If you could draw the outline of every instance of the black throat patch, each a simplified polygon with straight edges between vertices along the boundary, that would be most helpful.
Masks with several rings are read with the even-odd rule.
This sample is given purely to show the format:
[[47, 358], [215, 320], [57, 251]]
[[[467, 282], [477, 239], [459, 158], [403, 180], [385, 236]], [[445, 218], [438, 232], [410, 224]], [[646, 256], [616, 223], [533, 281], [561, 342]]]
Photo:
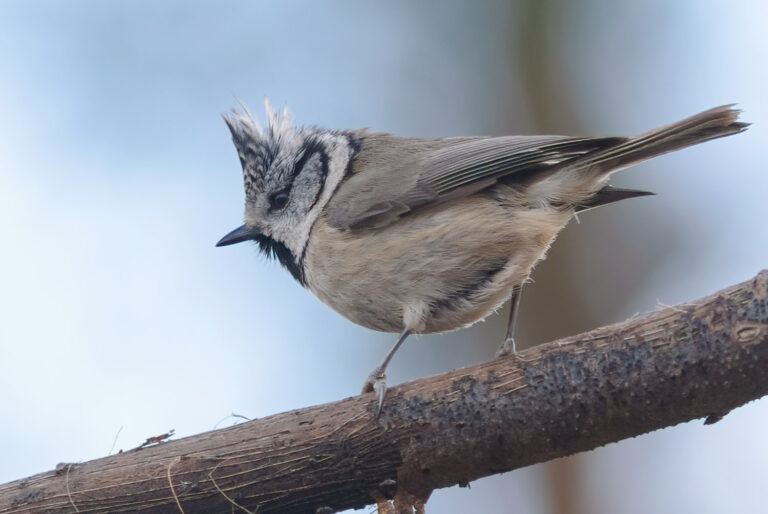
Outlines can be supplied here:
[[290, 249], [282, 243], [264, 235], [257, 235], [253, 239], [258, 245], [260, 251], [268, 258], [274, 258], [284, 267], [289, 271], [294, 278], [304, 287], [306, 287], [305, 279], [303, 269], [296, 263], [296, 259]]

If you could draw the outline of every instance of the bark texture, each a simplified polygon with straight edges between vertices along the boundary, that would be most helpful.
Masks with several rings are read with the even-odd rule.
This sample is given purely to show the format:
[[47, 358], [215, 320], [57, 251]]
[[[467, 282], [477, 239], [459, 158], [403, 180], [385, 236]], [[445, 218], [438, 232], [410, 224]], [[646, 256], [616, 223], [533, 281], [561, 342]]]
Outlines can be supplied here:
[[[57, 469], [0, 486], [0, 513], [95, 513], [146, 512], [225, 513], [237, 512], [322, 514], [379, 502], [382, 512], [422, 512], [423, 503], [434, 490], [582, 451], [697, 418], [715, 422], [731, 410], [768, 393], [768, 270], [750, 280], [705, 298], [540, 346], [508, 357], [390, 388], [382, 415], [377, 420], [373, 393], [323, 405], [284, 413], [231, 427], [87, 462], [58, 465]], [[394, 506], [384, 506], [385, 499], [394, 497]]]

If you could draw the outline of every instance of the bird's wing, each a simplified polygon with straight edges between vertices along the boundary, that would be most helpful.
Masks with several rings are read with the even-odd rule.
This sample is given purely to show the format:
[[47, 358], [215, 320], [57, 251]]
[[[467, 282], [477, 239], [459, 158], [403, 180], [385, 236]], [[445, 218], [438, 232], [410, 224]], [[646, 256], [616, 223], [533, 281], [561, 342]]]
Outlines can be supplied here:
[[[331, 226], [344, 230], [382, 227], [417, 209], [467, 196], [491, 186], [501, 179], [517, 182], [522, 182], [558, 169], [571, 160], [620, 144], [625, 138], [574, 138], [563, 136], [508, 136], [504, 137], [437, 140], [417, 140], [410, 144], [406, 139], [376, 134], [376, 144], [364, 144], [355, 164], [356, 172], [342, 183], [327, 208], [327, 220]], [[393, 148], [389, 153], [381, 149], [382, 144]], [[373, 149], [366, 157], [366, 146]]]

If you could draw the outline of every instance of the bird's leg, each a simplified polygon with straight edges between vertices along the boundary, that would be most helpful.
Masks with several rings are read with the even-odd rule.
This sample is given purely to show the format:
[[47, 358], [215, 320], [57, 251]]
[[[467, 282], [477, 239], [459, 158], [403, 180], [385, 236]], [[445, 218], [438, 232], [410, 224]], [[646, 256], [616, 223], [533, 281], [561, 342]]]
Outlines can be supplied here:
[[506, 336], [504, 341], [497, 351], [496, 356], [497, 358], [502, 356], [516, 354], [514, 336], [514, 332], [521, 295], [522, 283], [521, 285], [514, 287], [511, 298], [511, 305]]
[[399, 336], [395, 343], [383, 359], [382, 363], [371, 372], [364, 384], [362, 392], [365, 393], [375, 391], [378, 397], [377, 416], [378, 417], [382, 409], [386, 388], [386, 368], [395, 353], [405, 340], [411, 333], [410, 329], [405, 329]]

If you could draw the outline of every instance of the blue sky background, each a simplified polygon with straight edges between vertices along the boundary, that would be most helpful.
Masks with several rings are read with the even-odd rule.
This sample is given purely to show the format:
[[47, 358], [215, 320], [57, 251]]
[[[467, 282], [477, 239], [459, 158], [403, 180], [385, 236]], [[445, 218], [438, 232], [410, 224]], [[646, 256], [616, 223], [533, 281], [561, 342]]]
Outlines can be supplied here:
[[[219, 237], [242, 222], [243, 196], [238, 160], [220, 116], [241, 100], [258, 114], [265, 94], [277, 105], [289, 104], [300, 123], [340, 128], [364, 127], [416, 136], [522, 133], [538, 129], [525, 56], [539, 55], [539, 72], [549, 76], [547, 107], [560, 121], [552, 131], [580, 130], [590, 134], [634, 134], [723, 103], [738, 102], [754, 125], [747, 133], [661, 158], [622, 174], [616, 183], [656, 191], [659, 195], [589, 213], [570, 226], [542, 268], [541, 295], [554, 300], [559, 286], [544, 280], [556, 262], [567, 267], [581, 307], [606, 323], [703, 295], [748, 278], [768, 265], [768, 159], [764, 150], [768, 128], [768, 12], [762, 2], [688, 2], [542, 2], [545, 23], [533, 39], [547, 48], [526, 48], [523, 39], [531, 5], [521, 2], [296, 2], [0, 1], [0, 426], [0, 483], [108, 453], [119, 430], [115, 450], [135, 447], [147, 438], [175, 428], [178, 437], [210, 430], [232, 412], [255, 417], [352, 396], [392, 342], [392, 335], [370, 332], [339, 317], [293, 281], [276, 263], [265, 263], [252, 247], [213, 248]], [[768, 473], [767, 408], [764, 399], [739, 409], [711, 428], [694, 422], [610, 446], [578, 457], [580, 503], [573, 512], [757, 512], [765, 503], [760, 493]], [[429, 511], [456, 513], [482, 505], [487, 512], [560, 512], [551, 500], [548, 467], [536, 466], [433, 494]], [[502, 334], [502, 315], [471, 330], [413, 339], [395, 358], [388, 374], [391, 384], [488, 359]], [[524, 307], [523, 328], [546, 314]], [[599, 294], [604, 284], [623, 284], [622, 290]]]

